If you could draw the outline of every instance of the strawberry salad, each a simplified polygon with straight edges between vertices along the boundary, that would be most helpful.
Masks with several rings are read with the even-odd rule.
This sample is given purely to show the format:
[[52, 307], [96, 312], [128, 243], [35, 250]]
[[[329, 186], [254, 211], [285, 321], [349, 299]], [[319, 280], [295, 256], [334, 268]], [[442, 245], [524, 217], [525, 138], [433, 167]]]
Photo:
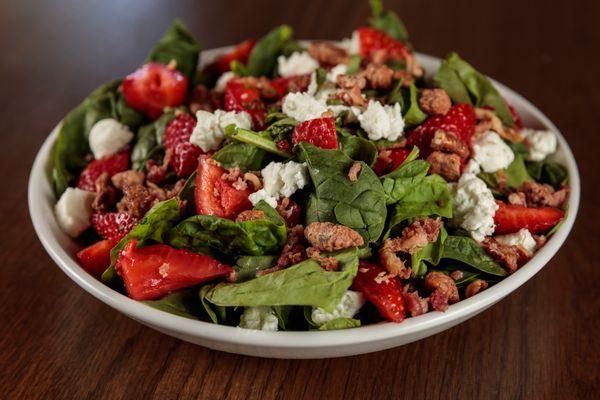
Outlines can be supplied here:
[[199, 69], [200, 45], [179, 21], [169, 28], [137, 70], [97, 89], [62, 120], [53, 154], [52, 182], [58, 199], [55, 208], [56, 220], [64, 232], [82, 244], [76, 256], [83, 269], [117, 291], [157, 309], [198, 320], [259, 330], [324, 330], [349, 328], [385, 321], [396, 322], [431, 311], [444, 311], [452, 304], [480, 293], [522, 267], [539, 250], [564, 218], [569, 189], [566, 168], [553, 161], [558, 139], [552, 131], [527, 128], [489, 79], [455, 53], [449, 54], [437, 71], [425, 76], [398, 15], [383, 9], [380, 1], [372, 1], [373, 14], [366, 26], [358, 28], [343, 41], [304, 44], [294, 39], [291, 27], [279, 26], [257, 40], [246, 40]]

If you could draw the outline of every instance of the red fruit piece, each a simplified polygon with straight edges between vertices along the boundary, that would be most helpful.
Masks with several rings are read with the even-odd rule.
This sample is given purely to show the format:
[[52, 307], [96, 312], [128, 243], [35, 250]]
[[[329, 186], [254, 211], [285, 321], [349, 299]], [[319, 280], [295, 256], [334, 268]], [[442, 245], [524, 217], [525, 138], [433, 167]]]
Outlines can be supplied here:
[[118, 212], [107, 212], [105, 213], [95, 213], [92, 215], [91, 222], [93, 227], [100, 236], [106, 239], [112, 239], [118, 241], [124, 237], [135, 226], [139, 220], [138, 218], [126, 213]]
[[227, 111], [238, 111], [236, 112], [246, 111], [252, 118], [254, 129], [261, 129], [264, 127], [265, 111], [265, 106], [261, 99], [260, 93], [259, 89], [248, 87], [242, 82], [236, 79], [232, 79], [227, 83], [224, 98], [224, 109]]
[[197, 168], [198, 158], [202, 153], [201, 148], [194, 144], [190, 143], [189, 139], [196, 125], [196, 120], [191, 114], [183, 113], [178, 115], [167, 124], [163, 140], [163, 144], [166, 149], [172, 150], [173, 154], [170, 160], [170, 165], [176, 173], [178, 177], [182, 177], [189, 176]]
[[129, 161], [130, 155], [128, 150], [116, 154], [104, 157], [98, 160], [91, 161], [81, 173], [78, 180], [77, 187], [83, 190], [94, 192], [96, 192], [95, 183], [99, 176], [106, 172], [111, 177], [117, 173], [125, 171], [129, 169]]
[[197, 285], [203, 282], [226, 276], [232, 272], [232, 268], [209, 256], [197, 254], [185, 249], [179, 250], [164, 244], [159, 244], [138, 248], [136, 240], [131, 240], [119, 254], [116, 265], [117, 273], [122, 276], [125, 286], [130, 297], [136, 300], [151, 300], [164, 296], [172, 291]]
[[271, 86], [278, 92], [280, 98], [283, 97], [290, 92], [290, 88], [296, 91], [303, 92], [307, 90], [310, 83], [310, 75], [298, 75], [284, 78], [282, 77], [274, 79], [270, 82]]
[[557, 208], [551, 207], [530, 208], [524, 206], [508, 204], [500, 201], [496, 201], [499, 207], [494, 216], [494, 221], [496, 225], [494, 234], [508, 234], [517, 232], [521, 229], [526, 228], [532, 233], [542, 233], [550, 229], [558, 223], [564, 216], [564, 211]]
[[371, 58], [374, 52], [384, 51], [387, 59], [394, 59], [398, 60], [405, 59], [406, 55], [410, 53], [410, 51], [405, 44], [391, 37], [384, 32], [374, 28], [367, 27], [357, 28], [359, 40], [359, 49], [360, 55], [367, 58]]
[[475, 130], [476, 118], [473, 107], [467, 104], [456, 104], [446, 115], [436, 115], [429, 118], [423, 123], [408, 133], [407, 138], [408, 147], [417, 146], [419, 147], [421, 157], [426, 158], [432, 151], [430, 144], [434, 135], [437, 130], [442, 130], [454, 134], [459, 138], [470, 146], [472, 136]]
[[278, 201], [277, 211], [284, 220], [287, 227], [292, 227], [300, 224], [302, 216], [302, 208], [294, 201], [288, 198], [280, 198]]
[[79, 251], [76, 255], [82, 266], [85, 271], [97, 278], [106, 270], [110, 264], [110, 251], [119, 241], [107, 239], [106, 240], [102, 240]]
[[387, 319], [397, 323], [402, 322], [405, 317], [406, 311], [405, 301], [402, 295], [402, 286], [400, 282], [397, 278], [389, 276], [387, 271], [381, 266], [364, 261], [360, 261], [358, 272], [353, 282], [353, 288], [361, 293], [372, 303], [376, 306], [382, 316]]
[[161, 63], [152, 62], [144, 65], [126, 77], [121, 86], [126, 102], [130, 107], [143, 112], [151, 119], [156, 119], [161, 115], [165, 107], [175, 107], [180, 105], [184, 102], [188, 86], [188, 78], [182, 73]]
[[198, 214], [209, 215], [214, 215], [218, 217], [234, 219], [240, 212], [253, 208], [248, 198], [252, 191], [248, 188], [242, 190], [234, 188], [232, 182], [221, 179], [226, 170], [219, 166], [217, 162], [205, 156], [200, 156], [195, 184], [195, 194], [196, 210]]
[[516, 110], [511, 104], [507, 103], [508, 105], [508, 107], [514, 119], [514, 126], [519, 129], [522, 129], [524, 126], [521, 119], [520, 115], [518, 114]]
[[410, 153], [410, 150], [403, 148], [399, 148], [397, 149], [380, 149], [378, 152], [378, 156], [375, 164], [373, 168], [374, 172], [379, 176], [389, 173], [393, 171], [399, 167], [406, 159]]
[[237, 45], [233, 50], [217, 59], [214, 64], [215, 68], [219, 73], [223, 73], [231, 70], [230, 65], [232, 61], [238, 61], [245, 65], [256, 42], [255, 40], [247, 40]]
[[292, 142], [295, 144], [305, 141], [324, 149], [338, 149], [338, 141], [334, 119], [330, 117], [326, 117], [322, 118], [318, 118], [306, 121], [299, 124], [295, 127], [292, 136]]

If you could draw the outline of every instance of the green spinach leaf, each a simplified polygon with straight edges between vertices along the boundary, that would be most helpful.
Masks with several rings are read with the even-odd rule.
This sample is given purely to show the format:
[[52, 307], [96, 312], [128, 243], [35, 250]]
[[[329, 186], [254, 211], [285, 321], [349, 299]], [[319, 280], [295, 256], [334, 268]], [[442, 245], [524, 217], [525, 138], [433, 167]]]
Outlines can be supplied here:
[[444, 248], [444, 244], [447, 237], [448, 236], [446, 230], [442, 227], [436, 242], [430, 243], [417, 252], [411, 255], [411, 259], [412, 277], [421, 277], [425, 275], [427, 271], [427, 265], [425, 261], [435, 266], [439, 263], [443, 256]]
[[429, 163], [423, 160], [412, 160], [414, 161], [405, 162], [395, 170], [381, 178], [382, 185], [386, 196], [386, 202], [388, 205], [397, 203], [409, 193], [422, 183], [425, 178], [430, 167]]
[[342, 152], [355, 161], [362, 161], [371, 167], [375, 164], [377, 157], [377, 148], [373, 142], [367, 139], [357, 136], [349, 136], [345, 137], [342, 137], [340, 141], [342, 150]]
[[369, 20], [369, 24], [373, 27], [382, 31], [383, 31], [395, 39], [404, 42], [408, 42], [408, 34], [404, 24], [394, 12], [386, 10], [383, 7], [382, 0], [370, 0], [371, 7], [373, 16]]
[[527, 162], [526, 167], [528, 172], [536, 181], [549, 184], [556, 189], [558, 189], [566, 183], [568, 179], [568, 173], [565, 167], [555, 162], [545, 162], [542, 161], [538, 162]]
[[478, 177], [484, 181], [491, 189], [499, 189], [499, 182], [505, 182], [506, 187], [517, 189], [521, 187], [524, 182], [533, 180], [529, 173], [521, 154], [516, 153], [513, 162], [505, 169], [497, 171], [493, 173], [488, 173], [482, 172], [478, 174]]
[[132, 167], [137, 170], [143, 170], [147, 161], [157, 154], [162, 152], [162, 140], [167, 125], [173, 118], [176, 113], [172, 110], [166, 112], [153, 122], [141, 127], [138, 131], [135, 144], [133, 148], [131, 157], [132, 163]]
[[448, 236], [444, 243], [443, 258], [451, 259], [462, 262], [484, 273], [499, 276], [506, 276], [507, 272], [481, 247], [472, 238], [463, 236]]
[[266, 155], [266, 151], [251, 144], [240, 142], [233, 142], [226, 145], [213, 154], [212, 158], [220, 162], [224, 168], [229, 168], [238, 167], [243, 171], [256, 171], [262, 169]]
[[361, 321], [356, 319], [350, 318], [346, 318], [340, 317], [342, 318], [337, 318], [327, 322], [319, 327], [318, 330], [335, 330], [353, 328], [361, 326]]
[[198, 311], [201, 307], [199, 300], [195, 294], [195, 290], [182, 290], [167, 295], [159, 300], [143, 301], [143, 303], [149, 306], [162, 311], [191, 319], [199, 320]]
[[286, 25], [283, 25], [275, 28], [257, 42], [250, 54], [247, 65], [248, 74], [254, 76], [273, 76], [277, 63], [277, 58], [281, 53], [291, 39], [293, 34], [292, 28]]
[[278, 256], [264, 255], [262, 256], [240, 256], [236, 261], [236, 263], [233, 267], [237, 278], [237, 282], [243, 282], [255, 278], [258, 272], [272, 267], [277, 262]]

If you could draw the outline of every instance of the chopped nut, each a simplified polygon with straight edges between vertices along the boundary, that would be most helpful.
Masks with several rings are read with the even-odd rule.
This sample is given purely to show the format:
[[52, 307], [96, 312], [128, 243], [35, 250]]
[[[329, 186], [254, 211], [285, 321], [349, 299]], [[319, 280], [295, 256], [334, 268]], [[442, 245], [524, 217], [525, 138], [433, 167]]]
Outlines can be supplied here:
[[357, 182], [362, 167], [361, 163], [357, 162], [355, 162], [351, 167], [348, 173], [348, 177], [351, 182]]
[[328, 222], [313, 222], [305, 228], [304, 233], [305, 236], [312, 246], [321, 251], [332, 251], [339, 250], [351, 247], [357, 247], [364, 244], [364, 240], [360, 234], [352, 229], [345, 226]]
[[480, 279], [476, 279], [467, 286], [465, 290], [465, 298], [469, 298], [484, 290], [488, 288], [488, 283], [485, 281]]
[[419, 99], [419, 104], [422, 110], [429, 115], [444, 115], [448, 113], [452, 107], [452, 103], [450, 98], [447, 93], [444, 89], [437, 88], [435, 89], [425, 89], [423, 90]]

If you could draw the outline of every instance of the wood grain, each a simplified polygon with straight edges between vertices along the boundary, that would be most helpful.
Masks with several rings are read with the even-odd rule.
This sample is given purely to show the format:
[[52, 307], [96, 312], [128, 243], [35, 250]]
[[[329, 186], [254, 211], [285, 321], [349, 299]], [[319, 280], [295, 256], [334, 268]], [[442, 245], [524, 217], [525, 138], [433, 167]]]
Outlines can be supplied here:
[[295, 361], [259, 359], [216, 352], [176, 340], [145, 327], [98, 302], [68, 279], [52, 262], [42, 248], [31, 227], [26, 202], [26, 183], [34, 154], [53, 125], [96, 85], [132, 70], [174, 17], [181, 16], [207, 49], [259, 36], [274, 24], [289, 22], [301, 38], [343, 38], [369, 14], [366, 2], [330, 1], [132, 1], [3, 1], [0, 5], [0, 120], [1, 131], [0, 164], [4, 189], [0, 201], [0, 387], [0, 398], [14, 399], [97, 398], [124, 399], [149, 398], [207, 398], [212, 399], [387, 398], [536, 399], [597, 398], [600, 389], [599, 290], [600, 273], [599, 208], [600, 203], [598, 114], [600, 110], [600, 54], [599, 3], [591, 0], [574, 2], [509, 0], [492, 2], [407, 0], [395, 5], [408, 26], [416, 49], [441, 57], [453, 48], [483, 71], [512, 87], [540, 107], [564, 131], [576, 155], [583, 180], [583, 198], [577, 223], [566, 244], [542, 272], [502, 302], [468, 322], [426, 340], [384, 352], [340, 359]]

